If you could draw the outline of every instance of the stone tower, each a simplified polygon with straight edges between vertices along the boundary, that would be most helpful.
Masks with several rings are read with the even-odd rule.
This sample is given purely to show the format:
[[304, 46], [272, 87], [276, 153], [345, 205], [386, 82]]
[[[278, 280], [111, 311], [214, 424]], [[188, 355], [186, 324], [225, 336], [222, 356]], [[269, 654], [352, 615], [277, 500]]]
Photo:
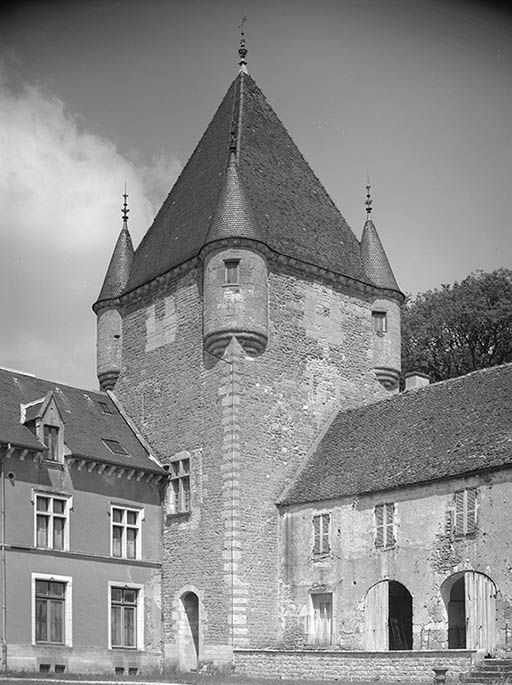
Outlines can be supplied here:
[[402, 297], [396, 284], [379, 285], [365, 268], [365, 258], [373, 249], [364, 250], [299, 151], [245, 67], [245, 45], [241, 46], [240, 70], [193, 153], [135, 253], [128, 278], [115, 306], [122, 318], [122, 364], [114, 392], [169, 471], [170, 483], [164, 520], [163, 581], [164, 648], [166, 661], [188, 669], [199, 661], [230, 662], [234, 648], [283, 644], [282, 619], [287, 606], [278, 586], [279, 545], [276, 500], [336, 411], [373, 401], [388, 394], [376, 375], [372, 312], [379, 301], [399, 302]]
[[122, 320], [120, 298], [126, 284], [132, 265], [134, 252], [132, 242], [127, 223], [129, 211], [126, 202], [128, 195], [124, 192], [123, 225], [114, 249], [99, 296], [93, 307], [97, 317], [97, 374], [101, 390], [113, 390], [121, 370], [122, 352]]

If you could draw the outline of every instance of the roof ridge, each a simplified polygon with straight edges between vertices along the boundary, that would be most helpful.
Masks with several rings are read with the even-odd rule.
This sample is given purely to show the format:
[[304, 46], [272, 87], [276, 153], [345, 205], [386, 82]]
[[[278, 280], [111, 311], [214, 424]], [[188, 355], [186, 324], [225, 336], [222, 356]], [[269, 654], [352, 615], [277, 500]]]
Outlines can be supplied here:
[[57, 387], [67, 388], [78, 391], [83, 393], [99, 395], [106, 398], [108, 396], [106, 392], [98, 390], [93, 390], [72, 385], [66, 382], [40, 377], [35, 374], [27, 373], [17, 370], [0, 367], [0, 374], [2, 373], [11, 376], [21, 375], [36, 381], [41, 381], [45, 383], [51, 384]]

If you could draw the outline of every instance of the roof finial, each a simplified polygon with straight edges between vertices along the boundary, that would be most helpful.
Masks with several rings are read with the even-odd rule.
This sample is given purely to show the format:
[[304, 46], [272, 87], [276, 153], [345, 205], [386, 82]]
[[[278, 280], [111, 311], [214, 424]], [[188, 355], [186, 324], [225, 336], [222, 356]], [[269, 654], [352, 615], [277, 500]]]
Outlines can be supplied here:
[[245, 34], [243, 27], [244, 23], [247, 21], [247, 17], [243, 15], [241, 22], [239, 26], [240, 32], [240, 45], [238, 50], [239, 54], [240, 60], [239, 59], [240, 72], [244, 73], [248, 73], [247, 68], [247, 59], [246, 61], [247, 52]]
[[371, 187], [368, 176], [367, 180], [366, 191], [367, 191], [365, 205], [366, 205], [367, 221], [368, 219], [369, 221], [372, 210], [372, 204], [373, 200], [372, 200], [370, 191]]
[[124, 199], [124, 203], [122, 209], [122, 213], [123, 223], [126, 227], [127, 226], [128, 216], [129, 210], [127, 205], [127, 201], [128, 195], [127, 193], [126, 182], [123, 197]]

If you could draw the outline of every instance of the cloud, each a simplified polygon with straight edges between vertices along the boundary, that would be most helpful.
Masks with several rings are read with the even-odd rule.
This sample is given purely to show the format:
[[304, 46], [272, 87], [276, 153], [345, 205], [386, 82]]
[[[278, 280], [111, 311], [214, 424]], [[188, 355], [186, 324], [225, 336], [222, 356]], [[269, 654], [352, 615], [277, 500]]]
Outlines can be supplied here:
[[90, 307], [97, 297], [113, 247], [121, 226], [121, 208], [124, 183], [128, 186], [132, 237], [137, 242], [150, 224], [155, 211], [180, 171], [180, 163], [161, 154], [146, 166], [138, 164], [119, 153], [111, 142], [84, 130], [62, 101], [40, 88], [29, 84], [15, 91], [0, 79], [0, 202], [4, 222], [0, 230], [0, 268], [2, 276], [0, 307], [3, 322], [0, 340], [0, 364], [34, 372], [41, 376], [66, 380], [71, 384], [95, 386], [95, 322]]

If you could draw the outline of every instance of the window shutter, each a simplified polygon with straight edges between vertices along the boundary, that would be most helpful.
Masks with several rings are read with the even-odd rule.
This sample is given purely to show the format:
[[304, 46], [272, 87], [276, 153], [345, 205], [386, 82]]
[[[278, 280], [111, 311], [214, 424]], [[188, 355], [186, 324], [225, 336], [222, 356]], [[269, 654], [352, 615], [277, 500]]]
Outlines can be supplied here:
[[465, 531], [464, 530], [464, 491], [459, 491], [455, 493], [455, 536], [463, 536]]
[[329, 552], [329, 528], [330, 518], [329, 514], [323, 514], [322, 517], [322, 534], [321, 549], [321, 553], [326, 554]]
[[450, 508], [446, 512], [445, 530], [445, 534], [449, 536], [452, 536], [454, 532], [454, 510]]
[[476, 503], [477, 493], [476, 489], [470, 489], [466, 491], [466, 533], [469, 534], [474, 533], [476, 529], [476, 518], [477, 510]]
[[395, 506], [394, 503], [389, 503], [385, 505], [386, 515], [386, 525], [385, 546], [387, 547], [393, 545], [395, 541], [394, 534], [394, 510]]
[[377, 505], [375, 508], [376, 534], [375, 543], [376, 547], [380, 548], [384, 547], [384, 505]]
[[321, 526], [320, 522], [321, 516], [314, 516], [313, 519], [314, 544], [313, 549], [313, 554], [316, 555], [320, 554], [320, 526]]

